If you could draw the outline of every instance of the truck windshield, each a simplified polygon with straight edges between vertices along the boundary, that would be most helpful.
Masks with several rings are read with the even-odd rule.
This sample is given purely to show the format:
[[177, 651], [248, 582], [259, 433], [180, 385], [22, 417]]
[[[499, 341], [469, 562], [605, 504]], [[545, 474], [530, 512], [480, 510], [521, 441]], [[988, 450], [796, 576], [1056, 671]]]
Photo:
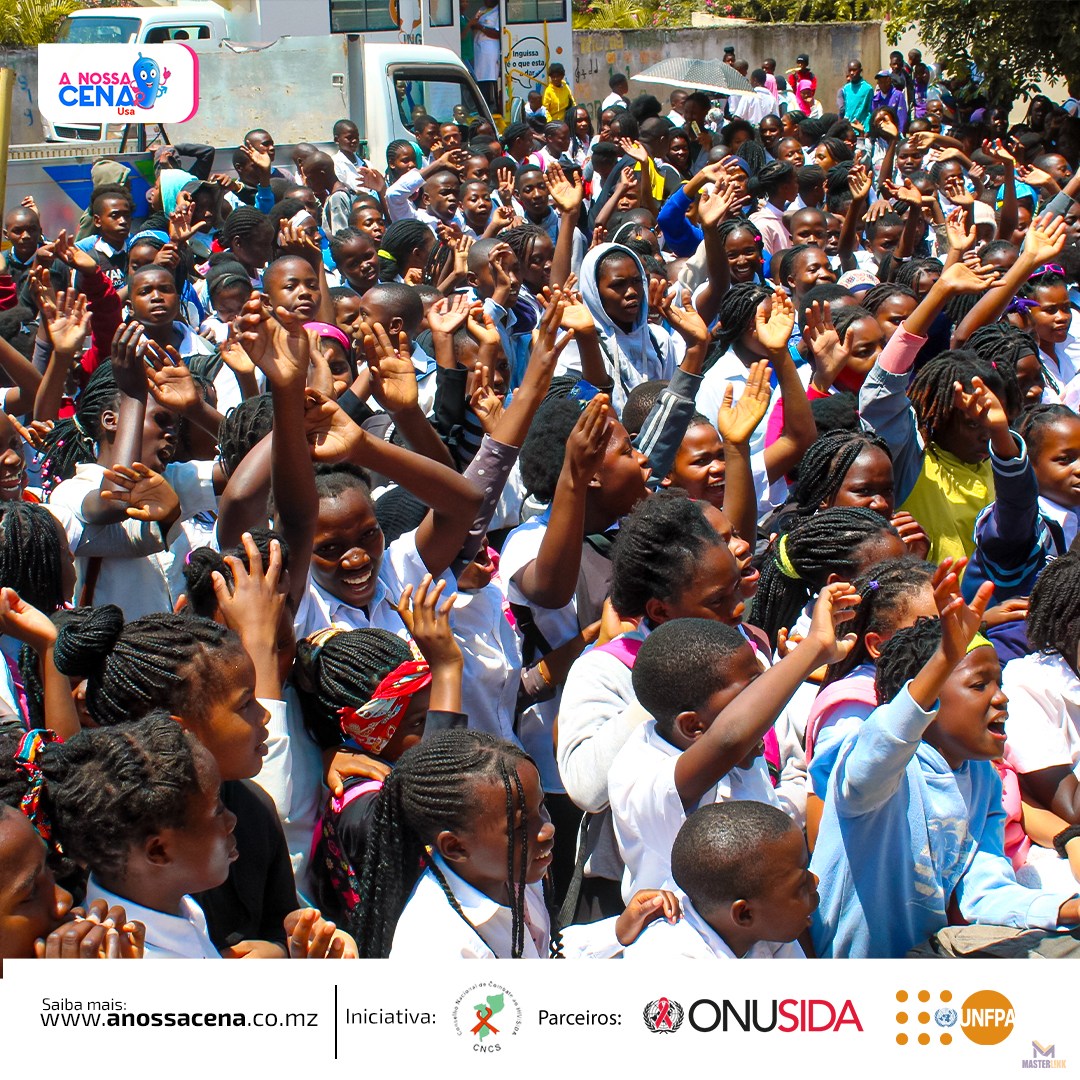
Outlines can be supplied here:
[[109, 44], [123, 44], [135, 42], [141, 23], [138, 18], [126, 18], [109, 16], [66, 19], [60, 29], [57, 41], [61, 43], [86, 44], [94, 43]]
[[396, 93], [400, 122], [409, 131], [413, 131], [415, 118], [425, 114], [444, 122], [454, 121], [460, 124], [467, 124], [481, 118], [489, 120], [489, 115], [464, 71], [459, 76], [444, 69], [434, 72], [430, 69], [405, 67], [393, 67], [390, 74]]

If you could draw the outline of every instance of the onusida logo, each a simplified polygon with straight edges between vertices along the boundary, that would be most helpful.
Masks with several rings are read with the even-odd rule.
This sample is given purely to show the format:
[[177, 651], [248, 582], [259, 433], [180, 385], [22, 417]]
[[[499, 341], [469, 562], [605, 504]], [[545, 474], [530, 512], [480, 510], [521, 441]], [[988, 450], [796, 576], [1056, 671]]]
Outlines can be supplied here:
[[[703, 1033], [736, 1031], [765, 1033], [772, 1032], [789, 1033], [793, 1032], [836, 1033], [849, 1026], [860, 1033], [864, 1030], [852, 1000], [846, 1000], [839, 1004], [821, 999], [772, 999], [762, 1001], [747, 999], [741, 1001], [700, 999], [690, 1005], [685, 1015], [691, 1029]], [[647, 1003], [643, 1011], [645, 1026], [654, 1033], [673, 1033], [683, 1023], [683, 1010], [679, 1003], [666, 997]]]
[[198, 74], [197, 56], [191, 48], [180, 42], [155, 45], [95, 45], [93, 49], [73, 44], [39, 46], [39, 99], [43, 114], [54, 123], [86, 123], [133, 122], [178, 123], [191, 119], [197, 108]]

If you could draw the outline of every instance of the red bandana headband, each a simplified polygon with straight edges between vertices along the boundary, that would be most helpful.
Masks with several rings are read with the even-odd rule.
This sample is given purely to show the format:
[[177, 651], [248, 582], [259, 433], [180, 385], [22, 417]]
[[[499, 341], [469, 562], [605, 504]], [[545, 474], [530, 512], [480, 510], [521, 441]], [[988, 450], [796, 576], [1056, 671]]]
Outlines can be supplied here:
[[379, 754], [393, 737], [413, 696], [431, 683], [431, 674], [428, 662], [421, 660], [409, 660], [395, 668], [380, 681], [369, 700], [358, 709], [343, 706], [338, 713], [343, 734], [364, 750]]

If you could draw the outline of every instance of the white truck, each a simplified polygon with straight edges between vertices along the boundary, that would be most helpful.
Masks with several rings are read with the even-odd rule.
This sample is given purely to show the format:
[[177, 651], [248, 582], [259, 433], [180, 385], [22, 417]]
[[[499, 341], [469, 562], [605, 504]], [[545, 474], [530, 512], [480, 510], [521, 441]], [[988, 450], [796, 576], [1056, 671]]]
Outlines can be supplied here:
[[[336, 119], [351, 118], [361, 130], [361, 153], [382, 168], [387, 144], [394, 139], [412, 139], [413, 114], [417, 108], [441, 119], [492, 119], [475, 82], [460, 58], [448, 49], [410, 44], [371, 44], [359, 37], [335, 34], [312, 38], [286, 36], [266, 45], [238, 46], [221, 39], [188, 39], [199, 58], [199, 106], [192, 120], [166, 129], [170, 141], [203, 143], [219, 148], [214, 170], [230, 173], [232, 152], [250, 128], [267, 128], [278, 146], [278, 161], [287, 167], [291, 145], [304, 140], [332, 150], [332, 129]], [[100, 157], [120, 157], [122, 126], [83, 125], [54, 132], [64, 140], [10, 148], [6, 208], [16, 206], [23, 195], [34, 195], [50, 233], [75, 224], [90, 195], [90, 165]], [[134, 168], [133, 189], [137, 202], [153, 179], [152, 155], [135, 153], [135, 139], [130, 140], [122, 159]], [[121, 19], [133, 9], [107, 9]], [[93, 46], [68, 40], [73, 49]]]

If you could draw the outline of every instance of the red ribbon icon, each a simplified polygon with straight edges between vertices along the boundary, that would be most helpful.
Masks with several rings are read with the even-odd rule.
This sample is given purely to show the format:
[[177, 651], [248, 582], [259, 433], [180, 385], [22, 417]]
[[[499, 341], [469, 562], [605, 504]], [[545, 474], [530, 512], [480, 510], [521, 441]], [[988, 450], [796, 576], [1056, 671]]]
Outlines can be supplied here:
[[481, 1015], [479, 1008], [476, 1012], [476, 1016], [479, 1022], [472, 1030], [473, 1035], [477, 1035], [485, 1028], [492, 1034], [498, 1034], [498, 1029], [489, 1023], [490, 1018], [493, 1014], [493, 1010], [489, 1006], [485, 1006], [486, 1010], [486, 1015]]
[[669, 1014], [670, 1002], [665, 996], [658, 1001], [659, 1011], [655, 1023], [656, 1028], [663, 1026], [670, 1029], [674, 1026]]

